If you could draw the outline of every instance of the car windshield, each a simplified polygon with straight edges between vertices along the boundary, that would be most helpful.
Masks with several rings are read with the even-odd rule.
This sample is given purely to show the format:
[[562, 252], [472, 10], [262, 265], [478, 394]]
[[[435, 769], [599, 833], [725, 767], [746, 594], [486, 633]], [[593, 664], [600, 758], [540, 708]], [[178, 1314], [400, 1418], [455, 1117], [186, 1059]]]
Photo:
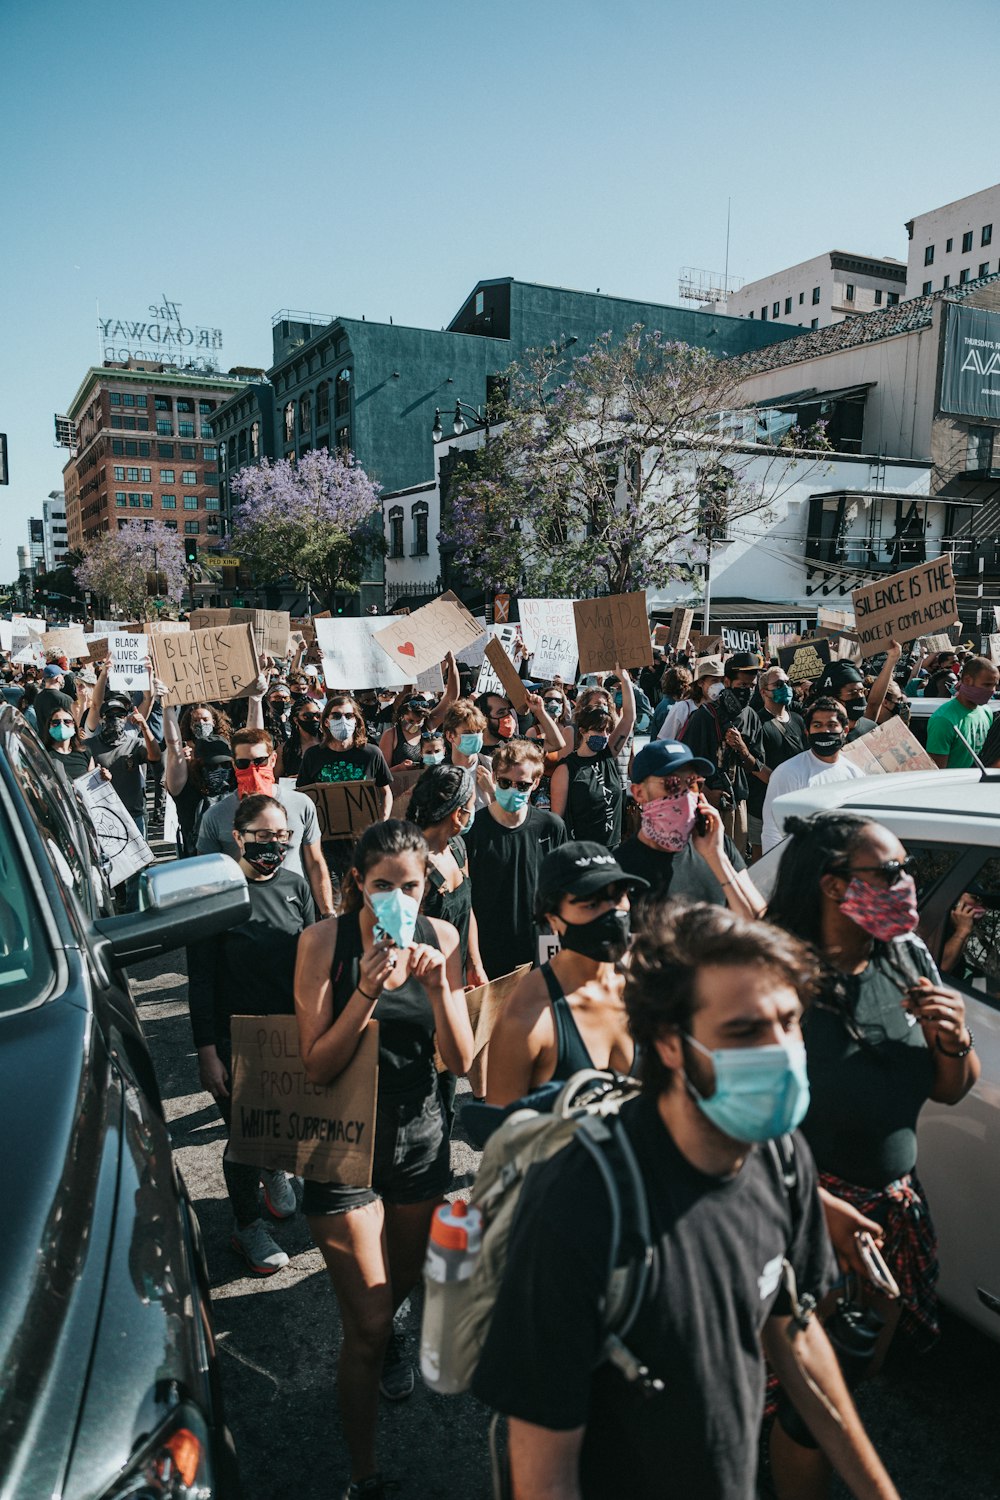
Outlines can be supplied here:
[[55, 971], [47, 937], [6, 819], [0, 811], [0, 1013], [17, 1010], [42, 998], [51, 986]]

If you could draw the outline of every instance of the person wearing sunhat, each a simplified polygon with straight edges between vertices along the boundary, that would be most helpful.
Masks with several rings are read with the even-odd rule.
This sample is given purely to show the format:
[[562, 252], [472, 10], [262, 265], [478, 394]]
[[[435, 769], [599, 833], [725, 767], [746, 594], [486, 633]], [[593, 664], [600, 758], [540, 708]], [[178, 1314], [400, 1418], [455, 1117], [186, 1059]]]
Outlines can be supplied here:
[[708, 798], [721, 814], [726, 832], [742, 854], [747, 848], [749, 779], [763, 764], [763, 741], [761, 720], [750, 704], [763, 663], [761, 656], [754, 652], [737, 652], [724, 662], [722, 688], [717, 693], [713, 683], [702, 706], [692, 715], [683, 738], [695, 756], [712, 762], [713, 772], [707, 786]]
[[680, 698], [670, 707], [657, 731], [655, 738], [674, 741], [682, 738], [688, 720], [710, 692], [722, 692], [724, 674], [722, 662], [717, 658], [707, 658], [695, 664], [694, 680], [688, 693]]
[[[721, 816], [707, 801], [703, 792], [704, 781], [715, 769], [711, 761], [693, 756], [690, 747], [677, 741], [653, 741], [634, 757], [631, 792], [639, 805], [642, 820], [639, 833], [621, 844], [615, 852], [619, 866], [629, 875], [643, 878], [648, 884], [650, 901], [667, 895], [729, 907], [735, 914], [750, 918], [762, 916], [766, 904], [747, 873], [744, 857], [724, 831]], [[636, 926], [641, 925], [641, 910], [636, 913]]]
[[486, 1103], [503, 1107], [547, 1083], [565, 1081], [581, 1070], [594, 1069], [631, 1073], [636, 1056], [623, 1001], [624, 980], [620, 965], [630, 939], [630, 893], [648, 888], [645, 879], [625, 872], [603, 844], [573, 840], [554, 850], [541, 862], [535, 904], [536, 919], [547, 923], [560, 939], [561, 948], [548, 962], [525, 976], [503, 1007], [489, 1044]]

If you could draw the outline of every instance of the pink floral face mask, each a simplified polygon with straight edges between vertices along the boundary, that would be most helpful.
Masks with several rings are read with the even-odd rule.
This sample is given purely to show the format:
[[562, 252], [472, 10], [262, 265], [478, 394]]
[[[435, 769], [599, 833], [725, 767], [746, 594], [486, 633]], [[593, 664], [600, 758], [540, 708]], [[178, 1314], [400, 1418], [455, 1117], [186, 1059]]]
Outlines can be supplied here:
[[676, 852], [685, 846], [694, 827], [700, 796], [694, 792], [686, 792], [672, 797], [664, 797], [641, 805], [642, 833], [654, 844], [665, 851]]
[[855, 877], [850, 880], [840, 907], [841, 911], [872, 938], [886, 942], [915, 930], [918, 924], [917, 892], [912, 876], [903, 874], [891, 888], [876, 888]]

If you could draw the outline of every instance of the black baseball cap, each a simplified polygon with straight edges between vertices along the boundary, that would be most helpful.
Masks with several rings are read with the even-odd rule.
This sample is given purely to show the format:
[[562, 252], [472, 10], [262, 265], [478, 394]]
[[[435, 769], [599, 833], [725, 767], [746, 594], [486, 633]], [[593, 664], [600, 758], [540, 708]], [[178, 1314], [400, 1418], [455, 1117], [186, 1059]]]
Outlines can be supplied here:
[[130, 698], [121, 693], [114, 692], [106, 695], [101, 708], [101, 713], [105, 714], [112, 711], [119, 713], [130, 714], [134, 706]]
[[625, 872], [606, 847], [595, 842], [583, 841], [571, 841], [550, 852], [541, 863], [538, 880], [538, 898], [540, 902], [547, 902], [566, 894], [586, 896], [614, 884], [624, 884], [637, 889], [648, 889], [649, 881]]
[[817, 696], [838, 692], [843, 686], [863, 683], [864, 679], [859, 669], [851, 663], [837, 661], [826, 664], [822, 674], [814, 684], [813, 695]]

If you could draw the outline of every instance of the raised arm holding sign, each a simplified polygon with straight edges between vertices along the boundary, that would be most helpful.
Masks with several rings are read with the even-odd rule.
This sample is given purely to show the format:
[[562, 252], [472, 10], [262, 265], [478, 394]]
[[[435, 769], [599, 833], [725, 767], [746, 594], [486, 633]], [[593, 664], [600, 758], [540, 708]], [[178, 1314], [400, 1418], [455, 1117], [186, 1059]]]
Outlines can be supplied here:
[[903, 572], [891, 575], [852, 591], [856, 628], [864, 656], [872, 656], [883, 650], [892, 639], [906, 643], [960, 621], [950, 555], [946, 555]]

